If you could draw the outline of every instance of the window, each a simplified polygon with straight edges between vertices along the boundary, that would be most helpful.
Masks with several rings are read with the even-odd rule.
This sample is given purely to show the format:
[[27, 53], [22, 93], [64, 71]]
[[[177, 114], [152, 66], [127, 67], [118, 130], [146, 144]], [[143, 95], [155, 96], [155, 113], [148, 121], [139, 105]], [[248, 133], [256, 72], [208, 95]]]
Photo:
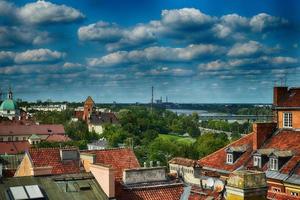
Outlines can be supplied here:
[[280, 188], [272, 187], [272, 191], [275, 192], [281, 192], [281, 189]]
[[286, 128], [292, 128], [292, 113], [288, 112], [284, 112], [286, 113], [283, 113], [283, 127]]
[[257, 167], [261, 167], [261, 157], [259, 156], [254, 156], [254, 158], [253, 163], [254, 161], [253, 165]]
[[19, 141], [19, 138], [17, 137], [16, 136], [15, 141]]
[[23, 141], [27, 140], [26, 139], [26, 137], [23, 137]]
[[290, 194], [292, 195], [290, 196], [299, 196], [299, 193], [297, 192], [293, 192], [293, 190]]
[[233, 164], [233, 154], [228, 153], [227, 156], [227, 163], [229, 164]]
[[12, 140], [11, 137], [8, 137], [8, 141], [11, 141]]
[[0, 137], [0, 141], [3, 141], [3, 137]]
[[278, 170], [278, 159], [274, 158], [270, 158], [270, 170]]

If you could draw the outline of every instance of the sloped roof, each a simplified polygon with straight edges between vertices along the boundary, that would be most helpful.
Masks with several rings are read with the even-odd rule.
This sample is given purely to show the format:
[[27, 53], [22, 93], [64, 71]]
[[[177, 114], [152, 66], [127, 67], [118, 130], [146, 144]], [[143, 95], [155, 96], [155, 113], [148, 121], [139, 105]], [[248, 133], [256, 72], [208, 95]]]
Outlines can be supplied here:
[[16, 101], [15, 101], [11, 99], [7, 99], [3, 101], [0, 106], [0, 110], [5, 110], [5, 111], [9, 110], [10, 111], [18, 109], [18, 107]]
[[102, 112], [98, 113], [94, 113], [90, 116], [89, 121], [90, 124], [96, 124], [113, 123], [117, 123], [118, 121], [118, 120], [115, 114], [110, 112], [111, 113], [107, 113]]
[[87, 99], [86, 99], [84, 104], [93, 104], [91, 105], [95, 104], [91, 96], [88, 96]]
[[112, 149], [94, 150], [85, 150], [80, 152], [94, 154], [96, 155], [96, 159], [95, 163], [99, 163], [107, 165], [111, 165], [116, 171], [115, 174], [115, 178], [117, 179], [121, 179], [123, 175], [123, 170], [126, 169], [136, 168], [140, 167], [140, 165], [132, 149], [128, 148], [116, 148]]
[[180, 198], [183, 192], [184, 188], [182, 184], [181, 184], [159, 185], [151, 187], [140, 188], [136, 189], [126, 189], [119, 183], [118, 182], [116, 186], [117, 188], [117, 194], [116, 198], [119, 200], [171, 200], [180, 200]]
[[38, 125], [34, 124], [29, 125], [13, 124], [8, 125], [0, 124], [0, 135], [10, 136], [17, 135], [30, 135], [34, 134], [39, 135], [61, 134], [65, 134], [65, 131], [63, 125], [59, 124], [46, 124]]
[[[46, 199], [65, 200], [69, 199], [76, 200], [109, 200], [105, 194], [94, 178], [90, 173], [81, 173], [79, 174], [73, 174], [54, 176], [50, 176], [46, 177], [44, 176], [40, 177], [28, 176], [24, 177], [20, 177], [6, 178], [2, 179], [4, 184], [0, 184], [0, 199], [7, 199], [7, 191], [9, 187], [18, 186], [34, 185], [38, 185], [47, 197]], [[92, 188], [84, 190], [80, 190], [79, 185], [88, 185]], [[66, 185], [68, 185], [69, 191], [66, 191]]]
[[185, 158], [179, 157], [175, 157], [173, 158], [168, 162], [171, 164], [176, 164], [188, 167], [194, 167], [197, 163], [197, 161], [195, 160]]
[[[231, 172], [235, 170], [246, 163], [248, 161], [253, 149], [252, 147], [253, 139], [253, 133], [251, 133], [247, 135], [219, 150], [203, 158], [198, 161], [200, 165], [207, 168], [211, 168], [219, 170]], [[226, 149], [227, 149], [231, 147], [235, 147], [244, 146], [242, 145], [247, 145], [247, 149], [234, 164], [227, 164], [226, 161]]]
[[71, 140], [67, 135], [63, 135], [53, 134], [55, 135], [51, 135], [46, 138], [46, 141], [53, 142], [64, 142], [71, 141]]
[[29, 149], [30, 145], [28, 141], [16, 141], [14, 142], [0, 142], [0, 154], [14, 154], [23, 153], [27, 150]]
[[[80, 171], [80, 160], [75, 160], [61, 161], [60, 150], [60, 148], [30, 148], [28, 152], [29, 155], [33, 163], [34, 168], [35, 167], [41, 167], [52, 166], [52, 174], [64, 174], [79, 173]], [[65, 148], [65, 150], [79, 150], [76, 148]]]

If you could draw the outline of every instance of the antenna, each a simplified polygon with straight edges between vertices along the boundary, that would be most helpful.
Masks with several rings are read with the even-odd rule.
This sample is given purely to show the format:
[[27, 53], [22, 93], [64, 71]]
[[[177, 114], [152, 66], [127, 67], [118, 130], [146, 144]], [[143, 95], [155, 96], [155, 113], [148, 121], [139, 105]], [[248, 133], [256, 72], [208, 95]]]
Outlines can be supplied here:
[[154, 94], [154, 88], [152, 85], [151, 90], [152, 94], [151, 95], [151, 114], [153, 112], [153, 108]]

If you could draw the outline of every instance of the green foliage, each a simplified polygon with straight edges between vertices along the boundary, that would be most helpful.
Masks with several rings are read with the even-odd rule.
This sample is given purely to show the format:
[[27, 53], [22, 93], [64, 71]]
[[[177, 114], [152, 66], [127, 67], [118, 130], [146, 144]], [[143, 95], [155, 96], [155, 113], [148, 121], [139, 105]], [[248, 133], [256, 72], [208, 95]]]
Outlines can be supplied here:
[[230, 123], [224, 120], [210, 120], [206, 121], [202, 121], [200, 124], [201, 127], [218, 130], [235, 133], [243, 133], [247, 134], [247, 133], [251, 132], [252, 124], [248, 122], [244, 122], [243, 124], [240, 124], [237, 122]]
[[34, 113], [34, 116], [39, 123], [44, 124], [63, 124], [67, 123], [71, 119], [73, 112], [73, 111], [68, 109], [60, 112], [58, 111], [38, 111]]
[[100, 136], [96, 133], [94, 132], [90, 132], [89, 133], [87, 124], [83, 121], [80, 121], [80, 120], [76, 122], [69, 122], [65, 124], [65, 130], [69, 137], [73, 139], [74, 140], [85, 140], [90, 141], [99, 139]]
[[33, 146], [40, 148], [58, 147], [70, 147], [74, 146], [79, 148], [80, 149], [86, 149], [86, 148], [88, 141], [84, 140], [78, 140], [80, 141], [75, 141], [59, 142], [54, 142], [42, 141], [42, 142], [35, 145]]
[[128, 132], [124, 131], [124, 129], [119, 125], [106, 125], [103, 133], [102, 136], [106, 138], [110, 146], [115, 147], [119, 146], [117, 145], [124, 142], [129, 136]]
[[225, 133], [217, 134], [207, 133], [205, 134], [204, 134], [199, 137], [198, 138], [194, 145], [195, 151], [194, 153], [197, 154], [197, 157], [200, 158], [205, 156], [223, 147], [229, 143], [229, 141]]

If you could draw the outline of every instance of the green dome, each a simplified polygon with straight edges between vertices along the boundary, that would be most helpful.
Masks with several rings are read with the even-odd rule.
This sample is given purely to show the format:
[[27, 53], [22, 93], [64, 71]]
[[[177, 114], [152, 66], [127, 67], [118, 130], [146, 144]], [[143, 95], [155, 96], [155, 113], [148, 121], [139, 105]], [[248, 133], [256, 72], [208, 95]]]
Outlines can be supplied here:
[[16, 103], [15, 101], [11, 99], [6, 99], [8, 100], [3, 101], [0, 107], [0, 110], [17, 110], [17, 108], [18, 108]]

